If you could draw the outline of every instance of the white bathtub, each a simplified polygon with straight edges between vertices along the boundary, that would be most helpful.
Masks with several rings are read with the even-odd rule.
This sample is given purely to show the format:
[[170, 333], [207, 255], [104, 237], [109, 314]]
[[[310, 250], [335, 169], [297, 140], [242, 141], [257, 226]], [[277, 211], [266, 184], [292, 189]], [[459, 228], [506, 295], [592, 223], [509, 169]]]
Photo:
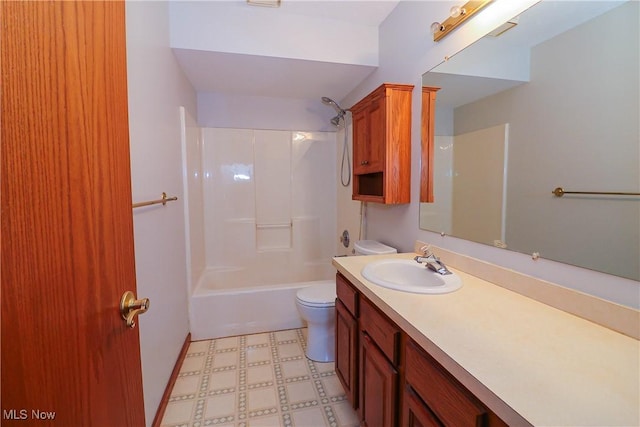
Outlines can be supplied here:
[[316, 284], [323, 283], [336, 285], [334, 279], [262, 286], [239, 287], [238, 282], [230, 284], [235, 287], [231, 289], [220, 289], [221, 284], [216, 282], [210, 275], [203, 275], [191, 299], [190, 309], [191, 331], [191, 340], [199, 340], [287, 329], [298, 328], [304, 326], [303, 322], [297, 311], [295, 301], [296, 293], [299, 289]]

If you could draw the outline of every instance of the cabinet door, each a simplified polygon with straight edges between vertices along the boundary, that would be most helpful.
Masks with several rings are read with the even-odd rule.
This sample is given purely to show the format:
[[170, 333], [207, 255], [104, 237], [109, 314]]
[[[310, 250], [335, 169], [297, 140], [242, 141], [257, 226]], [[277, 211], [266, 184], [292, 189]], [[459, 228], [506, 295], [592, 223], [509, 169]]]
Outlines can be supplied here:
[[397, 415], [397, 403], [398, 373], [365, 332], [361, 336], [360, 397], [360, 412], [362, 426], [379, 427], [390, 427], [396, 425]]
[[357, 323], [355, 319], [347, 310], [340, 300], [336, 300], [336, 342], [335, 347], [336, 351], [335, 368], [338, 377], [345, 390], [347, 397], [355, 410], [358, 406], [357, 381], [357, 340], [358, 332]]
[[366, 164], [368, 156], [369, 124], [368, 108], [365, 108], [353, 113], [352, 117], [353, 133], [353, 172], [355, 175], [366, 173]]
[[372, 100], [369, 110], [369, 133], [368, 150], [366, 162], [366, 173], [380, 172], [385, 170], [385, 154], [387, 145], [386, 120], [388, 113], [385, 107], [385, 96], [381, 95]]
[[353, 131], [354, 139], [353, 143], [354, 163], [354, 172], [356, 175], [380, 172], [384, 170], [384, 165], [386, 141], [386, 122], [385, 99], [384, 94], [377, 94], [368, 101], [366, 106], [353, 114]]
[[405, 389], [403, 399], [403, 420], [402, 425], [405, 427], [442, 427], [442, 425], [435, 416], [408, 385]]

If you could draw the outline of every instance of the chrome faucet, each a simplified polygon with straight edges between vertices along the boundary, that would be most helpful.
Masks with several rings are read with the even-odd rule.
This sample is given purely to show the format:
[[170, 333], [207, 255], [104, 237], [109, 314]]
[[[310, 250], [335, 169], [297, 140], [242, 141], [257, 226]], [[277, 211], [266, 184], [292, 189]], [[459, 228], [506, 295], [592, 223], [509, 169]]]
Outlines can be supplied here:
[[417, 256], [413, 259], [420, 264], [425, 263], [428, 268], [442, 275], [452, 274], [441, 260], [431, 252], [428, 246], [425, 246], [420, 249], [423, 251], [423, 256]]

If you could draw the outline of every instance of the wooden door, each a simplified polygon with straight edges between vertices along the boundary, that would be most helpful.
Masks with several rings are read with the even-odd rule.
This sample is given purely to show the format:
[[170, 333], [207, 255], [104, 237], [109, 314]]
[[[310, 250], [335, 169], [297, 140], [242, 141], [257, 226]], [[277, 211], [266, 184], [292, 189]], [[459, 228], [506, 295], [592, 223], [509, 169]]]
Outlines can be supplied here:
[[2, 425], [117, 426], [144, 426], [144, 417], [138, 329], [127, 329], [119, 313], [119, 301], [125, 289], [135, 291], [135, 281], [128, 131], [124, 2], [16, 2], [0, 1], [2, 110], [1, 143], [2, 329]]

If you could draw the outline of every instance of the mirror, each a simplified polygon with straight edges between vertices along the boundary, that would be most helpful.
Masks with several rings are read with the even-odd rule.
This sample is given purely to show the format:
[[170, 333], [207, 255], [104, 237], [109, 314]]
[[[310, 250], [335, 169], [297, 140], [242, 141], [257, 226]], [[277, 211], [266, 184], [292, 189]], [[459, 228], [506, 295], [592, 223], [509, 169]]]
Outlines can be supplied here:
[[[512, 20], [511, 28], [497, 36], [488, 35], [423, 75], [423, 86], [442, 88], [437, 92], [433, 154], [433, 202], [420, 204], [420, 228], [528, 254], [539, 253], [541, 257], [640, 281], [640, 196], [634, 194], [640, 193], [639, 78], [640, 3], [633, 1], [542, 1]], [[569, 191], [633, 193], [631, 195], [567, 194], [559, 198], [551, 193], [557, 186]]]

